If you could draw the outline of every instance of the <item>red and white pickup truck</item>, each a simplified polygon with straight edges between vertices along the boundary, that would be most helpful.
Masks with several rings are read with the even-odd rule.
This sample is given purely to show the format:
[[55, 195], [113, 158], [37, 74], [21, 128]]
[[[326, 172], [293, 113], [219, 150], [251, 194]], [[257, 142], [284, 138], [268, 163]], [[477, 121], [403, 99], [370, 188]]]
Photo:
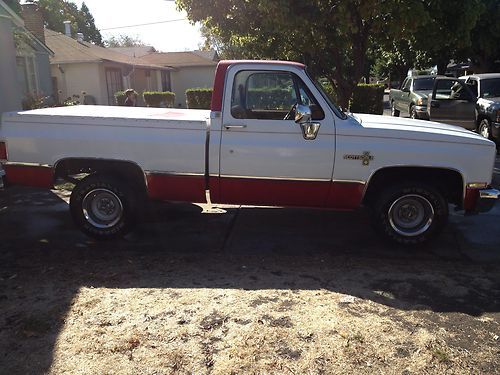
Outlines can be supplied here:
[[0, 156], [8, 183], [51, 188], [56, 178], [61, 178], [75, 183], [70, 202], [70, 210], [77, 225], [88, 235], [103, 239], [123, 235], [132, 229], [138, 218], [145, 199], [229, 204], [306, 207], [326, 209], [352, 210], [364, 205], [369, 208], [375, 226], [385, 237], [402, 244], [417, 244], [426, 241], [442, 229], [447, 220], [449, 203], [470, 212], [490, 209], [500, 193], [490, 187], [495, 156], [495, 144], [463, 128], [430, 122], [370, 115], [346, 114], [336, 106], [316, 81], [309, 76], [305, 66], [300, 63], [272, 61], [220, 61], [216, 71], [211, 110], [196, 110], [94, 106], [61, 107], [3, 114], [0, 130]]

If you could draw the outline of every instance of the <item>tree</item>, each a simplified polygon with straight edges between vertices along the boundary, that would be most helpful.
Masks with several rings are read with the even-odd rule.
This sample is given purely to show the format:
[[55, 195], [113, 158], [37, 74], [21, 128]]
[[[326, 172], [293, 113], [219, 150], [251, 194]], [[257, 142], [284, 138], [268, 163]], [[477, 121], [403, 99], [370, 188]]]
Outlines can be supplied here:
[[64, 21], [71, 21], [71, 26], [72, 34], [76, 34], [78, 32], [82, 32], [84, 35], [84, 40], [98, 45], [102, 45], [102, 37], [98, 29], [96, 28], [94, 20], [87, 6], [82, 2], [82, 6], [80, 11], [76, 4], [65, 0], [39, 0], [38, 4], [43, 16], [46, 26], [52, 30], [64, 33]]
[[104, 41], [104, 45], [111, 48], [118, 47], [127, 47], [146, 46], [146, 44], [137, 38], [124, 34], [123, 34], [116, 36], [112, 36], [106, 40]]
[[[337, 93], [340, 105], [346, 108], [355, 86], [366, 71], [367, 51], [373, 39], [382, 44], [407, 35], [426, 19], [422, 2], [418, 0], [306, 0], [255, 0], [251, 1], [239, 0], [211, 0], [208, 6], [206, 0], [177, 0], [178, 7], [186, 11], [190, 20], [194, 22], [200, 22], [222, 41], [225, 45], [240, 48], [245, 58], [276, 58], [301, 61], [307, 64], [313, 73], [326, 78], [332, 85]], [[401, 26], [400, 19], [410, 20]]]
[[21, 8], [19, 0], [4, 0], [4, 1], [8, 7], [9, 6], [13, 11], [19, 15], [21, 15]]

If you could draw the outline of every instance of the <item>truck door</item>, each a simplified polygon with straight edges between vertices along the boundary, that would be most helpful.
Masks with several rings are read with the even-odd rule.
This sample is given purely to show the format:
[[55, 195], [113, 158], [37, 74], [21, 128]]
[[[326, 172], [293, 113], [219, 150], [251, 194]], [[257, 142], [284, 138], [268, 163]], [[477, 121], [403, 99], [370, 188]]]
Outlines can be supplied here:
[[[265, 205], [316, 207], [324, 206], [329, 192], [333, 170], [335, 141], [335, 131], [333, 114], [326, 107], [324, 100], [303, 71], [299, 69], [295, 72], [279, 70], [279, 66], [255, 71], [255, 64], [249, 64], [247, 71], [241, 66], [231, 67], [227, 72], [222, 119], [222, 132], [220, 154], [220, 202], [227, 203]], [[295, 123], [292, 106], [297, 103], [310, 106], [312, 110], [312, 121], [321, 125], [315, 139], [305, 139], [299, 124]]]
[[409, 100], [410, 95], [410, 91], [412, 80], [411, 78], [406, 78], [401, 87], [400, 97], [397, 103], [398, 105], [398, 110], [403, 113], [408, 113], [408, 111], [410, 99]]
[[472, 130], [476, 128], [475, 119], [475, 97], [465, 83], [457, 79], [449, 78], [436, 78], [432, 95], [428, 103], [428, 109], [430, 120], [459, 126]]

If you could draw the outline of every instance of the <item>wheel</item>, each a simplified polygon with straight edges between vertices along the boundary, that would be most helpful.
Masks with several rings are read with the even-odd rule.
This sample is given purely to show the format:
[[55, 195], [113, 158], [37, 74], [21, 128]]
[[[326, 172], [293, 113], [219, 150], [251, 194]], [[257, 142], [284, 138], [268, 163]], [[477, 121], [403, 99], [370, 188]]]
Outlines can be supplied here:
[[372, 206], [372, 218], [375, 229], [387, 239], [398, 244], [407, 245], [416, 245], [421, 244], [429, 240], [440, 232], [446, 224], [448, 216], [448, 205], [442, 194], [437, 190], [432, 187], [416, 182], [409, 182], [391, 187], [381, 193]]
[[410, 114], [410, 118], [414, 119], [418, 119], [418, 117], [416, 111], [415, 106], [412, 105], [410, 108], [409, 112]]
[[478, 133], [487, 139], [492, 139], [491, 132], [491, 127], [490, 123], [488, 119], [482, 119], [479, 125], [478, 129]]
[[73, 190], [70, 199], [70, 210], [74, 221], [79, 228], [85, 233], [91, 237], [101, 240], [111, 239], [123, 236], [132, 230], [136, 222], [137, 214], [137, 198], [130, 188], [118, 179], [101, 175], [90, 175], [78, 183]]
[[400, 113], [400, 111], [395, 108], [394, 101], [392, 101], [391, 104], [391, 116], [395, 117], [399, 117]]

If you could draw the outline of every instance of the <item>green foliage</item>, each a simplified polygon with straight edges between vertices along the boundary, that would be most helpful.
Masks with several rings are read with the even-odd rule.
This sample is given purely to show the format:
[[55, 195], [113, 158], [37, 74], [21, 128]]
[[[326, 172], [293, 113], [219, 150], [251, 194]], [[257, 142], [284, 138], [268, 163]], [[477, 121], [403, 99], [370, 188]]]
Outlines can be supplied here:
[[19, 0], [4, 0], [4, 3], [12, 9], [17, 15], [21, 16], [21, 8]]
[[68, 20], [71, 21], [71, 25], [72, 33], [82, 32], [84, 35], [84, 40], [98, 45], [102, 45], [102, 37], [95, 25], [94, 19], [85, 3], [82, 3], [81, 9], [78, 9], [77, 5], [72, 2], [65, 0], [39, 0], [38, 5], [42, 12], [43, 17], [47, 27], [52, 30], [64, 33], [64, 21]]
[[128, 47], [145, 46], [145, 43], [143, 42], [139, 39], [138, 38], [123, 34], [116, 36], [112, 36], [104, 41], [104, 45], [109, 48], [122, 47]]
[[350, 101], [350, 111], [355, 113], [383, 114], [383, 105], [384, 85], [378, 84], [358, 84], [354, 90], [353, 95]]
[[69, 97], [61, 104], [64, 106], [73, 106], [81, 104], [80, 99], [80, 95], [76, 94], [75, 94], [70, 97]]
[[44, 108], [50, 107], [49, 102], [50, 97], [47, 97], [39, 93], [34, 93], [36, 94], [27, 94], [25, 98], [22, 101], [22, 109], [25, 110], [30, 110]]
[[172, 92], [158, 92], [154, 91], [148, 92], [143, 92], [143, 97], [145, 102], [148, 107], [162, 107], [163, 104], [166, 108], [171, 108], [174, 106], [175, 94]]
[[206, 88], [194, 88], [186, 90], [186, 102], [187, 108], [194, 109], [210, 109], [212, 93], [212, 89]]
[[296, 101], [292, 96], [293, 91], [289, 89], [276, 88], [272, 89], [249, 89], [247, 93], [246, 103], [246, 107], [249, 109], [253, 108], [257, 109], [276, 110], [289, 110]]
[[124, 91], [119, 91], [114, 94], [115, 100], [117, 105], [122, 106], [124, 105], [126, 98], [126, 96]]

